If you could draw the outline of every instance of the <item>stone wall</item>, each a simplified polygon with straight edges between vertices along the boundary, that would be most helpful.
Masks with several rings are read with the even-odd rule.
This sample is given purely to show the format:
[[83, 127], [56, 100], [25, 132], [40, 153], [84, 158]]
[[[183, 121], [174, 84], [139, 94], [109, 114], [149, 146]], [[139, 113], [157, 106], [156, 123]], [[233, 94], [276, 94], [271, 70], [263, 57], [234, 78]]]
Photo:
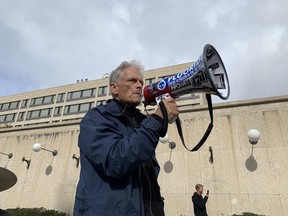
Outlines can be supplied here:
[[[159, 178], [162, 194], [165, 199], [165, 210], [167, 216], [186, 215], [193, 215], [193, 209], [191, 199], [196, 183], [202, 183], [205, 190], [210, 189], [210, 195], [207, 205], [209, 215], [230, 215], [245, 211], [274, 216], [283, 216], [288, 215], [288, 184], [287, 180], [288, 154], [288, 96], [263, 99], [216, 104], [214, 110], [214, 128], [209, 138], [198, 152], [188, 152], [182, 145], [175, 125], [170, 125], [168, 133], [170, 141], [176, 141], [176, 149], [170, 150], [167, 144], [158, 143], [157, 156], [161, 169]], [[0, 155], [0, 166], [5, 167], [14, 172], [18, 178], [17, 184], [8, 190], [0, 193], [0, 207], [4, 209], [18, 207], [43, 207], [72, 213], [73, 209], [75, 190], [79, 176], [80, 167], [76, 168], [76, 160], [71, 159], [73, 154], [79, 155], [77, 144], [77, 138], [79, 131], [78, 122], [39, 126], [22, 128], [8, 128], [0, 130], [0, 151], [14, 154], [13, 158], [8, 162], [8, 156]], [[209, 123], [209, 115], [206, 106], [199, 106], [181, 111], [181, 117], [187, 147], [191, 148], [199, 141]], [[253, 128], [258, 129], [261, 133], [261, 138], [253, 149], [247, 138], [247, 131]], [[41, 143], [46, 149], [58, 149], [58, 155], [53, 158], [51, 153], [43, 151], [37, 153], [32, 151], [32, 145], [37, 142]], [[22, 161], [22, 156], [31, 160], [30, 168], [26, 170], [26, 163]], [[213, 164], [210, 160], [209, 145], [213, 150]]]

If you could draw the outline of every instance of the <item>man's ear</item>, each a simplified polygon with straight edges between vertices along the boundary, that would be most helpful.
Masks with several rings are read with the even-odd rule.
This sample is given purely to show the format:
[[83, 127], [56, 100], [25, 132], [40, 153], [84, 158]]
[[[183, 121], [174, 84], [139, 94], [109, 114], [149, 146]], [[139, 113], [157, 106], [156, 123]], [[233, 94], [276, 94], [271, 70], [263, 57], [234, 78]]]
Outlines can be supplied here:
[[118, 87], [116, 83], [111, 83], [110, 86], [110, 90], [113, 95], [118, 95], [118, 90], [119, 92]]

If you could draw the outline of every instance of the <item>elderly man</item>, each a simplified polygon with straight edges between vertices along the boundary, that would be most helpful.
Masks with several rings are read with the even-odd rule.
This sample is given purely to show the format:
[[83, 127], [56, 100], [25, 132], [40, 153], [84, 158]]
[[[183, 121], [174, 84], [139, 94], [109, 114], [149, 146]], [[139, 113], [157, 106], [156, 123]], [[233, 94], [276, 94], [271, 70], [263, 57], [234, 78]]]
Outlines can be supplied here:
[[[156, 109], [155, 113], [148, 117], [143, 115], [136, 107], [141, 103], [143, 83], [143, 67], [135, 61], [128, 62], [124, 61], [110, 74], [110, 90], [114, 99], [107, 101], [106, 105], [100, 105], [90, 110], [81, 121], [80, 128], [79, 143], [81, 164], [80, 179], [77, 188], [74, 211], [74, 216], [121, 216], [160, 216], [164, 215], [164, 207], [157, 181], [157, 177], [159, 172], [159, 166], [155, 157], [155, 151], [163, 125], [163, 117], [160, 107]], [[171, 98], [163, 100], [168, 114], [168, 120], [174, 119], [180, 114], [175, 101]]]

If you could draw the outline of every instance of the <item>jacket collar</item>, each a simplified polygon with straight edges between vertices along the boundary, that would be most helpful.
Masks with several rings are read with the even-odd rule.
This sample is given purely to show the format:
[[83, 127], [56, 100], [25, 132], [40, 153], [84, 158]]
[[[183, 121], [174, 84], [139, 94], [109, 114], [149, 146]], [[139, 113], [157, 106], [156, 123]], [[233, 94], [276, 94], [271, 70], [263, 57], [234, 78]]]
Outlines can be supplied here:
[[146, 116], [142, 114], [139, 109], [135, 108], [132, 108], [121, 104], [117, 101], [113, 99], [109, 99], [108, 101], [107, 99], [106, 105], [102, 107], [105, 107], [105, 111], [114, 116], [126, 116], [123, 114], [127, 113], [131, 113], [132, 115], [138, 113], [143, 116]]

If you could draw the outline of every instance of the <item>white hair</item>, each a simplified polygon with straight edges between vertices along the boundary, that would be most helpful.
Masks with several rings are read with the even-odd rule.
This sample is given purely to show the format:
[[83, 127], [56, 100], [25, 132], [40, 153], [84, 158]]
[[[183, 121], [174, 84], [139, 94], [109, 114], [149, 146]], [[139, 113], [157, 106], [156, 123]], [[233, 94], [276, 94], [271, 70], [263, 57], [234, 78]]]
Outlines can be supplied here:
[[133, 67], [137, 69], [143, 75], [144, 70], [144, 66], [139, 62], [141, 61], [133, 60], [131, 61], [123, 61], [116, 69], [111, 72], [110, 77], [109, 84], [114, 83], [118, 83], [119, 81], [119, 79], [124, 69], [129, 67]]

